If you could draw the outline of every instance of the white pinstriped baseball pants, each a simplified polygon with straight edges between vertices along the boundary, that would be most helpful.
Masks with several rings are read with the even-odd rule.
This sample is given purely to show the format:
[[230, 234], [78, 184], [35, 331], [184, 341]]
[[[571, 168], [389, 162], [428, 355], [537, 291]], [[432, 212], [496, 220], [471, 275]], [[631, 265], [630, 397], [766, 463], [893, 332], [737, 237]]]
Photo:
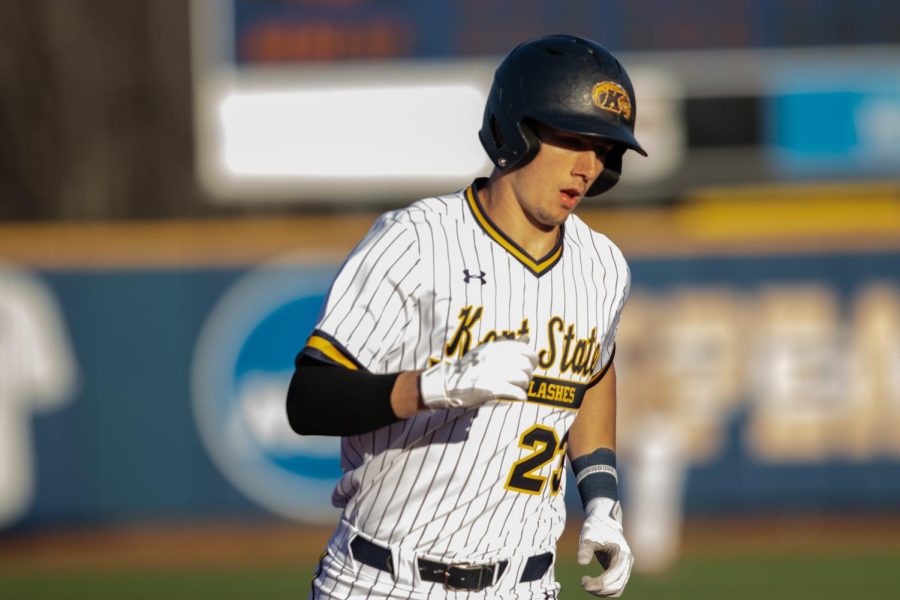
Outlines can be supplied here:
[[421, 580], [415, 556], [392, 549], [395, 574], [361, 563], [353, 558], [348, 544], [355, 534], [350, 525], [343, 521], [332, 537], [327, 550], [319, 564], [313, 580], [309, 600], [426, 600], [554, 600], [558, 598], [560, 586], [555, 580], [552, 566], [540, 580], [524, 583], [518, 582], [526, 560], [532, 553], [510, 556], [508, 568], [497, 579], [493, 585], [480, 591], [448, 590], [441, 584]]

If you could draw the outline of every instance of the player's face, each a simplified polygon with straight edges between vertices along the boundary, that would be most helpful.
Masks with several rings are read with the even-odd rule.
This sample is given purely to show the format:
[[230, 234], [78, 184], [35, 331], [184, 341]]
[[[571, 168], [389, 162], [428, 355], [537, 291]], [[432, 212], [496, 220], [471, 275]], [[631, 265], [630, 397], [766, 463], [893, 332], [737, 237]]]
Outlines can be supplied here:
[[523, 209], [540, 227], [553, 228], [563, 223], [569, 215], [580, 203], [587, 191], [603, 170], [605, 155], [614, 145], [599, 139], [566, 132], [539, 125], [536, 130], [541, 140], [541, 146], [535, 158], [516, 172], [516, 194]]

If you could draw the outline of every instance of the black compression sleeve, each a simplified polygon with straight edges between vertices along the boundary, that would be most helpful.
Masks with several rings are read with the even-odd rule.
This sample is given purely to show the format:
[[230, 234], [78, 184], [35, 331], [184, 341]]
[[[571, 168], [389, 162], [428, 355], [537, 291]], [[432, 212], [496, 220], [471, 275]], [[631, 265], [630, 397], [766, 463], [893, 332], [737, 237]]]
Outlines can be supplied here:
[[364, 371], [350, 370], [301, 355], [297, 361], [297, 365], [289, 387], [286, 404], [288, 420], [293, 430], [302, 435], [320, 435], [343, 436], [370, 432], [400, 420], [393, 412], [390, 402], [391, 392], [398, 374], [379, 375]]

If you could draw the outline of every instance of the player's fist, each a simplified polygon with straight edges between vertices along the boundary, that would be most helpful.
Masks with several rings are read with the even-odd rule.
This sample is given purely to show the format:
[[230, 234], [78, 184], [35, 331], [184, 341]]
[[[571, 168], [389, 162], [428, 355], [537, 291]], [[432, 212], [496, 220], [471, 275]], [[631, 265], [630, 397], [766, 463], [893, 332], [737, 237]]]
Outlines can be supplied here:
[[470, 351], [457, 361], [439, 363], [422, 372], [419, 383], [421, 396], [425, 407], [432, 409], [469, 407], [476, 406], [495, 398], [506, 398], [524, 401], [527, 397], [527, 389], [538, 360], [537, 355], [526, 338], [518, 340], [505, 339], [483, 344]]
[[591, 500], [586, 507], [586, 516], [581, 532], [577, 556], [578, 564], [588, 565], [595, 555], [606, 570], [604, 573], [596, 577], [583, 576], [581, 582], [584, 589], [593, 595], [603, 597], [620, 597], [629, 579], [634, 559], [629, 546], [623, 535], [621, 507], [618, 501], [602, 497]]

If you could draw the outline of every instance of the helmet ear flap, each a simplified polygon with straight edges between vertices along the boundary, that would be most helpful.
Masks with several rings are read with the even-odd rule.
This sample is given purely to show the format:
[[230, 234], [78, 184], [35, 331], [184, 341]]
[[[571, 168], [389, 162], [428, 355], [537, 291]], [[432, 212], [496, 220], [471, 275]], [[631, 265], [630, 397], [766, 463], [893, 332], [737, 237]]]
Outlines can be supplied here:
[[524, 150], [521, 156], [515, 165], [509, 165], [513, 167], [523, 166], [531, 161], [539, 151], [541, 142], [535, 128], [526, 120], [519, 123], [518, 127], [522, 142], [524, 143]]
[[607, 191], [617, 184], [620, 178], [622, 170], [623, 155], [626, 149], [624, 145], [618, 144], [606, 154], [604, 161], [604, 169], [592, 185], [587, 191], [586, 196], [593, 196], [599, 195]]
[[540, 147], [540, 140], [534, 128], [523, 121], [515, 121], [496, 111], [490, 110], [485, 113], [484, 123], [478, 134], [481, 142], [495, 166], [502, 171], [510, 171], [525, 165], [533, 159]]

